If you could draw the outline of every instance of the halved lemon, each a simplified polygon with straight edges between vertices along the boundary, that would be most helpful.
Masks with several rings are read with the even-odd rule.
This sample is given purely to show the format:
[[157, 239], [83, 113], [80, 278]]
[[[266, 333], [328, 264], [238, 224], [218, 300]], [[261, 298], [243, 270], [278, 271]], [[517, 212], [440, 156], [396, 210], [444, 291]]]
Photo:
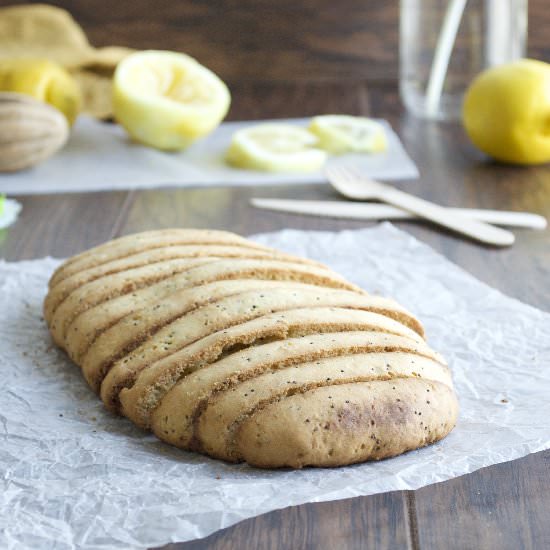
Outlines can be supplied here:
[[346, 115], [324, 115], [314, 117], [310, 123], [309, 130], [316, 135], [319, 141], [319, 147], [334, 154], [340, 154], [348, 152], [359, 152], [374, 153], [383, 151], [387, 149], [387, 138], [383, 125], [369, 118]]
[[230, 104], [230, 93], [224, 82], [211, 71], [187, 55], [173, 52], [152, 50], [133, 53], [118, 64], [114, 77], [113, 100], [115, 118], [135, 140], [150, 146], [165, 150], [183, 150], [197, 139], [206, 135], [216, 128], [226, 115]]
[[318, 140], [315, 135], [303, 128], [281, 123], [267, 123], [253, 126], [236, 131], [226, 154], [226, 161], [231, 165], [242, 168], [273, 172], [307, 172], [319, 170], [325, 162], [327, 157], [326, 152], [316, 148]]

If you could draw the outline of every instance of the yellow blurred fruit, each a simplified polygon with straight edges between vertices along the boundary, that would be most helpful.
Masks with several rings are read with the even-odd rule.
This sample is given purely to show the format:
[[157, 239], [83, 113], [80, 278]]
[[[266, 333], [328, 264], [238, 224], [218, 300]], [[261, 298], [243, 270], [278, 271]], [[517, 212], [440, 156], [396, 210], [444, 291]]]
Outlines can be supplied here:
[[125, 58], [117, 67], [114, 78], [113, 103], [115, 118], [136, 141], [163, 150], [181, 150], [186, 148], [197, 139], [206, 135], [216, 128], [226, 115], [230, 104], [230, 94], [225, 84], [212, 72], [187, 55], [173, 52], [152, 50], [134, 53]]
[[517, 164], [542, 164], [550, 161], [550, 64], [534, 60], [525, 59], [510, 64], [499, 66], [486, 70], [474, 79], [466, 93], [463, 110], [463, 123], [466, 131], [473, 143], [485, 153], [500, 161]]
[[350, 152], [363, 153], [375, 153], [385, 151], [388, 146], [384, 127], [377, 121], [364, 117], [345, 115], [321, 115], [313, 118], [309, 127], [309, 131], [316, 135], [319, 141], [318, 147], [335, 154], [341, 154]]
[[238, 130], [234, 133], [225, 158], [228, 163], [234, 167], [269, 172], [308, 172], [320, 170], [327, 158], [327, 153], [317, 148], [318, 140], [316, 136], [304, 128], [283, 123], [263, 123]]
[[80, 110], [81, 102], [80, 89], [75, 81], [66, 70], [54, 62], [44, 59], [9, 59], [0, 61], [0, 91], [14, 92], [29, 95], [36, 99], [50, 104], [62, 112], [70, 125], [74, 122]]

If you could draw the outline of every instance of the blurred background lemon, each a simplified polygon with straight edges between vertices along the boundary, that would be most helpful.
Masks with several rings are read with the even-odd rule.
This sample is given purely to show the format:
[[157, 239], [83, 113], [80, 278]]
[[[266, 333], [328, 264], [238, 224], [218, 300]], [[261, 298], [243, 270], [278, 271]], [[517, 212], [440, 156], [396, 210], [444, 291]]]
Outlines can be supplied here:
[[65, 116], [69, 124], [73, 124], [80, 110], [81, 104], [81, 97], [80, 90], [76, 82], [64, 68], [52, 61], [45, 59], [5, 59], [0, 61], [0, 91], [21, 93], [32, 96], [36, 99], [50, 104], [62, 112]]
[[503, 162], [526, 165], [550, 162], [550, 64], [530, 59], [524, 59], [519, 61], [488, 69], [475, 78], [468, 89], [464, 100], [463, 117], [464, 128], [472, 141], [478, 148], [493, 158]]

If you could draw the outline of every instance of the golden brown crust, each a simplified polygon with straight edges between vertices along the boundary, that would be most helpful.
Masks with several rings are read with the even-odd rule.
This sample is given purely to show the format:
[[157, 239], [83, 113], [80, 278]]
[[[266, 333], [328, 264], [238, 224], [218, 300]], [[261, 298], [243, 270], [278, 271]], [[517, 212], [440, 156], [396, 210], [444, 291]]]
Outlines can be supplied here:
[[457, 406], [449, 370], [442, 358], [425, 343], [423, 329], [417, 319], [392, 300], [370, 295], [317, 262], [284, 254], [223, 231], [169, 229], [122, 237], [69, 259], [53, 274], [44, 306], [45, 317], [55, 342], [80, 366], [87, 381], [112, 412], [120, 412], [142, 427], [149, 428], [160, 438], [184, 449], [196, 450], [227, 461], [243, 461], [263, 467], [335, 466], [390, 456], [431, 443], [445, 436], [456, 422]]
[[219, 280], [250, 278], [297, 281], [322, 286], [360, 291], [356, 286], [348, 282], [338, 275], [324, 268], [291, 262], [242, 258], [222, 259], [215, 257], [205, 258], [177, 259], [160, 262], [130, 269], [83, 284], [75, 289], [54, 309], [56, 301], [51, 297], [55, 294], [56, 288], [51, 289], [45, 302], [45, 317], [49, 324], [55, 341], [58, 345], [63, 346], [68, 327], [77, 317], [89, 309], [120, 296], [129, 294], [154, 285], [163, 281], [174, 284], [175, 278], [179, 288], [185, 288]]
[[191, 244], [198, 245], [208, 244], [229, 245], [238, 245], [258, 249], [268, 249], [234, 234], [222, 231], [186, 229], [166, 229], [149, 231], [122, 237], [109, 241], [72, 257], [61, 265], [54, 273], [50, 281], [50, 288], [54, 286], [67, 277], [86, 269], [129, 256], [133, 254], [176, 245], [187, 245]]
[[[186, 346], [205, 337], [233, 326], [241, 326], [248, 321], [259, 318], [260, 322], [264, 317], [276, 312], [306, 308], [326, 306], [343, 307], [350, 310], [361, 309], [373, 311], [384, 311], [376, 307], [383, 299], [358, 295], [345, 291], [302, 285], [298, 287], [291, 285], [285, 287], [273, 288], [268, 292], [264, 290], [251, 290], [227, 296], [195, 309], [186, 308], [185, 313], [160, 328], [146, 339], [136, 348], [126, 354], [111, 367], [93, 350], [88, 353], [82, 364], [84, 375], [93, 388], [97, 389], [105, 366], [110, 370], [122, 369], [126, 372], [139, 372], [150, 365], [168, 356], [176, 354]], [[396, 326], [400, 324], [383, 316], [379, 316], [380, 331], [387, 326]], [[415, 332], [401, 324], [401, 332], [417, 336]], [[351, 310], [348, 317], [353, 317]]]
[[[232, 354], [194, 372], [189, 373], [190, 369], [186, 369], [179, 383], [171, 387], [151, 416], [151, 423], [154, 433], [161, 438], [177, 446], [189, 448], [193, 433], [193, 420], [197, 411], [213, 394], [263, 373], [298, 364], [330, 357], [345, 355], [391, 352], [402, 352], [427, 358], [437, 361], [442, 360], [425, 343], [394, 335], [366, 330], [359, 332], [325, 333], [310, 334], [305, 337], [295, 337], [291, 334], [284, 339], [258, 346], [250, 347]], [[389, 362], [384, 366], [390, 371], [393, 363]], [[423, 372], [415, 371], [418, 376]], [[410, 360], [415, 365], [415, 359]], [[368, 367], [374, 369], [374, 364]]]
[[[216, 394], [208, 401], [195, 419], [194, 438], [194, 445], [212, 456], [230, 461], [242, 461], [242, 454], [236, 446], [236, 435], [242, 423], [263, 408], [290, 395], [301, 393], [323, 386], [350, 383], [358, 381], [393, 380], [403, 378], [410, 378], [421, 372], [424, 377], [447, 385], [451, 384], [449, 371], [437, 362], [427, 358], [403, 352], [386, 352], [380, 353], [345, 355], [326, 358], [264, 373]], [[335, 404], [331, 402], [329, 408]]]
[[391, 457], [435, 442], [446, 436], [456, 423], [458, 406], [454, 392], [446, 385], [434, 381], [403, 378], [384, 381], [358, 382], [315, 388], [304, 393], [298, 393], [274, 402], [245, 419], [238, 429], [236, 447], [240, 459], [259, 467], [285, 467], [300, 468], [306, 466], [337, 466]]
[[[213, 347], [222, 350], [247, 342], [251, 349], [245, 360], [248, 367], [255, 364], [255, 357], [261, 354], [263, 349], [260, 344], [264, 343], [266, 338], [275, 339], [304, 337], [313, 334], [322, 334], [333, 333], [333, 337], [326, 336], [325, 340], [331, 347], [335, 336], [339, 346], [346, 346], [348, 333], [362, 331], [362, 335], [380, 331], [381, 335], [372, 335], [371, 341], [387, 347], [396, 347], [408, 345], [426, 353], [430, 352], [420, 337], [410, 329], [391, 319], [370, 311], [354, 310], [343, 307], [319, 307], [315, 308], [279, 309], [276, 313], [272, 313], [229, 327], [225, 330], [212, 332], [213, 339], [206, 337], [196, 342], [195, 348], [200, 347], [211, 358], [218, 360], [220, 353], [209, 353], [208, 347]], [[189, 364], [188, 349], [184, 348], [180, 352], [144, 367], [125, 379], [124, 387], [119, 396], [123, 406], [123, 414], [142, 427], [149, 427], [150, 414], [158, 405], [164, 396], [178, 380], [181, 376], [182, 366]], [[102, 384], [102, 396], [105, 402], [109, 403], [107, 386], [112, 382]], [[323, 350], [323, 346], [320, 340], [315, 342], [316, 354]], [[298, 342], [297, 349], [303, 348], [304, 342]], [[287, 358], [282, 354], [277, 360], [283, 361]], [[224, 345], [220, 346], [220, 340], [225, 341]], [[155, 396], [151, 397], [153, 387]], [[240, 367], [241, 373], [246, 369]], [[203, 360], [203, 368], [207, 363]]]

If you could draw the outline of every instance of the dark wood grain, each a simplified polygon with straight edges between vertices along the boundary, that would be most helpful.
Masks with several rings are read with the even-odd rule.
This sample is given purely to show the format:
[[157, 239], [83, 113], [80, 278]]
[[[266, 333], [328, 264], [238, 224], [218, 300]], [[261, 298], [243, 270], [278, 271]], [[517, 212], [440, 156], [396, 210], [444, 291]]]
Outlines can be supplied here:
[[394, 550], [406, 550], [413, 548], [410, 538], [410, 530], [408, 525], [407, 502], [405, 492], [374, 495], [369, 498], [356, 498], [339, 501], [291, 507], [260, 516], [253, 521], [244, 521], [231, 528], [220, 531], [205, 539], [184, 544], [167, 545], [163, 550], [227, 550], [264, 549], [358, 550], [376, 548], [390, 548]]
[[[550, 545], [550, 454], [546, 451], [410, 493], [398, 492], [333, 502], [293, 507], [249, 519], [203, 540], [169, 546], [170, 550], [283, 548], [302, 549], [457, 549], [547, 549]], [[139, 230], [171, 226], [224, 228], [246, 234], [288, 227], [331, 230], [364, 227], [364, 223], [286, 215], [252, 209], [247, 202], [253, 196], [312, 198], [336, 198], [327, 185], [144, 191], [129, 193], [106, 193], [21, 197], [24, 207], [22, 219], [4, 235], [0, 256], [12, 260], [50, 255], [61, 256], [75, 253], [109, 238]], [[323, 85], [319, 83], [266, 85], [249, 83], [237, 88], [233, 118], [264, 116], [282, 117], [333, 109], [357, 113], [372, 113], [391, 120], [420, 169], [421, 179], [399, 184], [419, 195], [448, 205], [527, 209], [550, 216], [550, 166], [520, 169], [491, 164], [472, 148], [458, 126], [426, 123], [409, 117], [402, 112], [394, 86], [369, 87], [368, 95], [363, 82]], [[550, 310], [550, 232], [517, 231], [517, 245], [505, 251], [482, 247], [420, 223], [397, 224], [470, 272], [500, 290], [543, 309]]]
[[0, 257], [13, 261], [45, 256], [66, 257], [110, 239], [116, 234], [120, 223], [124, 218], [133, 195], [129, 193], [114, 193], [67, 194], [17, 197], [23, 208], [21, 216], [13, 226], [0, 232]]
[[418, 526], [418, 547], [424, 550], [438, 550], [442, 548], [449, 550], [478, 549], [520, 550], [544, 550], [550, 548], [550, 527], [548, 523], [550, 507], [548, 494], [550, 474], [550, 451], [529, 456], [517, 461], [500, 464], [448, 482], [427, 487], [415, 492], [411, 502]]
[[[124, 45], [140, 49], [170, 49], [182, 51], [194, 56], [232, 84], [247, 81], [257, 82], [367, 79], [371, 82], [396, 81], [398, 72], [398, 24], [399, 2], [383, 0], [279, 0], [154, 0], [121, 0], [114, 2], [99, 0], [63, 0], [49, 2], [68, 9], [85, 29], [94, 45]], [[529, 55], [550, 62], [550, 47], [547, 37], [550, 15], [547, 0], [529, 0]], [[27, 3], [23, 0], [1, 0], [0, 5]]]
[[350, 85], [346, 83], [316, 82], [310, 82], [302, 83], [298, 86], [292, 83], [252, 83], [236, 84], [232, 86], [232, 103], [228, 119], [239, 120], [265, 119], [287, 117], [306, 117], [321, 114], [337, 114], [341, 113], [355, 115], [368, 112], [370, 102], [366, 83], [359, 80]]

